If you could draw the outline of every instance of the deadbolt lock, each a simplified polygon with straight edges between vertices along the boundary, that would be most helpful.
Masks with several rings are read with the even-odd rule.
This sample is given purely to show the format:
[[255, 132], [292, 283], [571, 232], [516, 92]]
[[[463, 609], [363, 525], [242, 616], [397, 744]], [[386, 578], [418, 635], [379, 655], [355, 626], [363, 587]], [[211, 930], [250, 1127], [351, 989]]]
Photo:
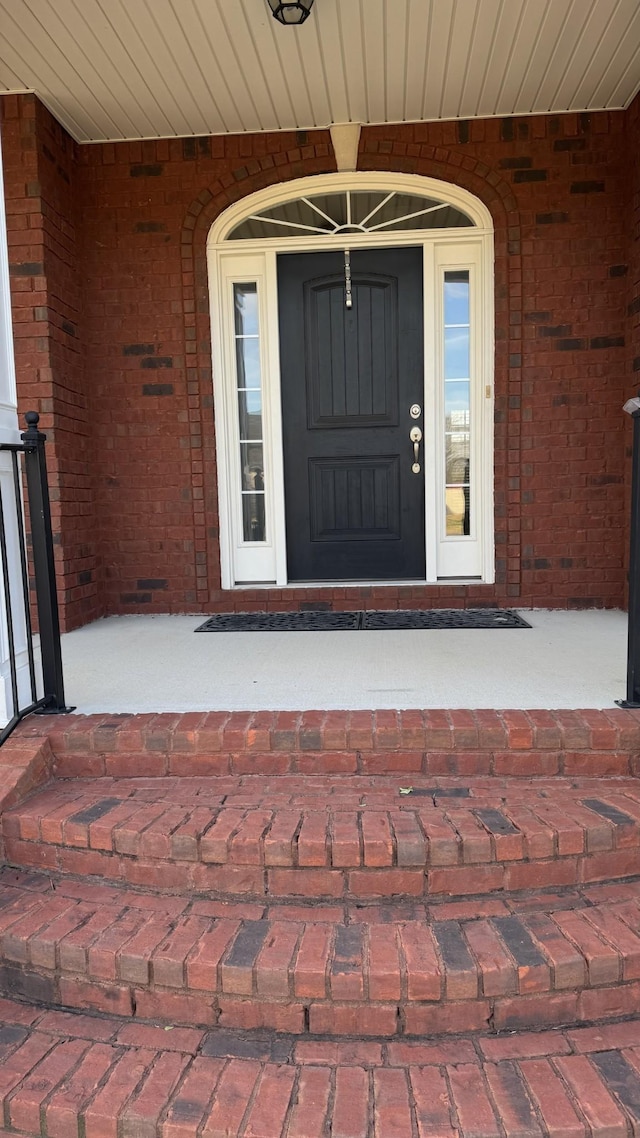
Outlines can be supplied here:
[[419, 418], [422, 412], [421, 406], [417, 404], [413, 404], [410, 408], [409, 415], [410, 413], [411, 418], [415, 419]]

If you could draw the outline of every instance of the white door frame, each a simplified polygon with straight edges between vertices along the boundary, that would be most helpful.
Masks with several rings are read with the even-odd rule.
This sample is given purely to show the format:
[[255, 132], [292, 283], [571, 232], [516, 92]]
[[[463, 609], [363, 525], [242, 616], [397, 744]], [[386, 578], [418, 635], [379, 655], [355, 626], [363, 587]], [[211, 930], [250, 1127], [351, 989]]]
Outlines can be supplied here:
[[[211, 318], [222, 587], [287, 587], [287, 581], [280, 385], [277, 255], [284, 252], [306, 252], [361, 247], [423, 246], [425, 355], [425, 445], [426, 575], [425, 584], [469, 579], [491, 584], [495, 578], [493, 466], [494, 347], [493, 224], [487, 207], [466, 190], [445, 182], [415, 175], [357, 172], [316, 176], [278, 184], [233, 203], [214, 223], [207, 238], [207, 254]], [[473, 482], [476, 548], [471, 552], [472, 538], [445, 538], [442, 481], [444, 466], [443, 432], [438, 429], [442, 411], [438, 378], [442, 339], [441, 299], [436, 285], [445, 269], [469, 264], [474, 285], [471, 317], [475, 339], [473, 396], [477, 435]], [[333, 193], [347, 190], [394, 191], [436, 198], [466, 212], [474, 227], [328, 235], [277, 236], [255, 240], [228, 240], [229, 235], [242, 220], [267, 208], [303, 196]], [[233, 315], [233, 284], [256, 281], [260, 327], [259, 349], [263, 389], [266, 542], [244, 542], [242, 530], [241, 480]], [[317, 582], [318, 588], [340, 582]]]

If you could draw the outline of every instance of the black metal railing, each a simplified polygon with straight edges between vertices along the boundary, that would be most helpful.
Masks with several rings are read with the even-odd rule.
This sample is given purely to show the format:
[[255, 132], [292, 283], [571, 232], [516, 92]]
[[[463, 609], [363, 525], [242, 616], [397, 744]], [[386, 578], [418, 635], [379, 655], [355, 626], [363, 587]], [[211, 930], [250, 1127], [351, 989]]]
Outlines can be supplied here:
[[[48, 714], [66, 713], [74, 709], [65, 705], [59, 619], [56, 586], [54, 550], [44, 444], [47, 436], [38, 430], [39, 414], [29, 411], [25, 416], [27, 427], [19, 444], [0, 443], [0, 450], [11, 454], [15, 516], [14, 521], [20, 562], [20, 584], [15, 586], [15, 566], [10, 565], [7, 544], [7, 511], [0, 492], [0, 554], [5, 602], [12, 702], [12, 716], [0, 733], [0, 746], [25, 716], [36, 711]], [[29, 568], [22, 502], [23, 474], [26, 490], [31, 536], [31, 554], [34, 579], [40, 648], [39, 677], [33, 642], [33, 630], [31, 614]], [[24, 621], [30, 702], [21, 701], [16, 644], [16, 621]], [[37, 695], [40, 677], [42, 696]]]

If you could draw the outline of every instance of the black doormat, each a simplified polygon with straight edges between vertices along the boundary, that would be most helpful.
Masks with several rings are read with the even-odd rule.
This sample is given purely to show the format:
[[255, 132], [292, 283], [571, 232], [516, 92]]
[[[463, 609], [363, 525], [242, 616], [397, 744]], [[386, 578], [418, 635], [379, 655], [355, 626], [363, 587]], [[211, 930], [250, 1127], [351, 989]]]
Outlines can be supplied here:
[[364, 611], [346, 612], [309, 611], [286, 613], [261, 613], [220, 614], [209, 618], [194, 631], [200, 632], [263, 631], [327, 631], [342, 630], [461, 629], [528, 628], [532, 627], [514, 610], [487, 609], [474, 609], [393, 610], [381, 612]]
[[380, 629], [459, 629], [527, 628], [531, 627], [516, 611], [488, 608], [475, 609], [435, 609], [423, 611], [403, 610], [364, 613], [364, 627], [369, 630]]

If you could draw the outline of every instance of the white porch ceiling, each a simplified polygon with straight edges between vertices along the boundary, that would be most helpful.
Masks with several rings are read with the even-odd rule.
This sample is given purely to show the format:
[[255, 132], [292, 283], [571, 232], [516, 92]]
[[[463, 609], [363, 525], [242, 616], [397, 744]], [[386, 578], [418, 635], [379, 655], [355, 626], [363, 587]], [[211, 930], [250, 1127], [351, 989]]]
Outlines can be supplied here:
[[640, 0], [317, 0], [310, 18], [301, 28], [284, 28], [271, 19], [264, 0], [0, 0], [0, 92], [34, 91], [78, 142], [312, 128], [343, 122], [380, 123], [625, 108], [640, 88]]

